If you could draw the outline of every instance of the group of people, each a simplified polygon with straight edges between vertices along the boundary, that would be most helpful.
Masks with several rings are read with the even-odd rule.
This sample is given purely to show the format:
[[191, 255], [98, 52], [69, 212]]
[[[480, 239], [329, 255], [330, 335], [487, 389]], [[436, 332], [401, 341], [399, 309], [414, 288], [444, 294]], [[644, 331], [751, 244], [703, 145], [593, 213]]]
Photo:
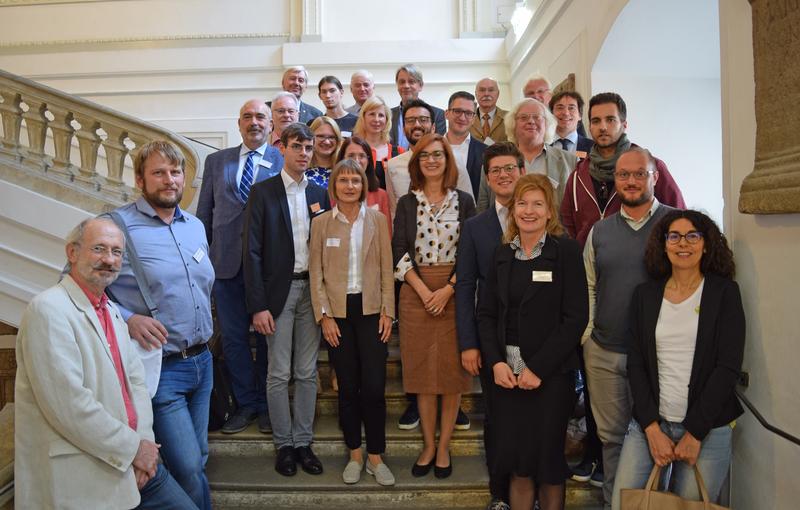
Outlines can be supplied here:
[[[733, 392], [743, 355], [744, 318], [731, 251], [715, 223], [701, 212], [688, 210], [666, 164], [626, 138], [626, 102], [616, 93], [595, 94], [588, 104], [589, 138], [583, 129], [584, 100], [574, 91], [553, 94], [546, 79], [535, 76], [524, 85], [524, 98], [506, 112], [497, 107], [500, 87], [491, 77], [451, 95], [444, 111], [419, 99], [424, 83], [420, 69], [409, 63], [395, 73], [401, 104], [393, 108], [375, 94], [371, 73], [356, 71], [349, 86], [357, 104], [344, 109], [342, 83], [334, 76], [324, 76], [317, 87], [325, 113], [301, 101], [309, 76], [301, 66], [285, 71], [281, 92], [268, 103], [256, 98], [241, 106], [238, 123], [243, 143], [207, 157], [196, 217], [178, 207], [184, 186], [183, 157], [169, 142], [151, 142], [136, 153], [135, 174], [142, 197], [114, 213], [81, 223], [66, 241], [69, 272], [61, 282], [32, 301], [21, 324], [17, 349], [17, 499], [23, 506], [52, 507], [65, 501], [84, 506], [117, 493], [120, 508], [211, 508], [205, 469], [212, 364], [206, 343], [211, 334], [211, 297], [215, 302], [225, 359], [238, 409], [221, 430], [232, 435], [257, 422], [259, 431], [273, 434], [276, 472], [322, 474], [324, 466], [312, 449], [317, 387], [317, 357], [322, 340], [337, 377], [339, 421], [348, 453], [342, 482], [358, 483], [364, 470], [383, 486], [396, 483], [385, 455], [387, 344], [395, 322], [399, 332], [403, 385], [410, 402], [398, 426], [422, 429], [423, 447], [411, 468], [412, 476], [447, 478], [455, 467], [449, 448], [454, 429], [470, 427], [459, 401], [479, 376], [485, 405], [484, 436], [492, 509], [564, 508], [566, 478], [602, 484], [607, 505], [619, 508], [622, 489], [643, 487], [653, 467], [677, 462], [667, 483], [680, 495], [696, 496], [692, 466], [697, 465], [712, 498], [718, 498], [729, 467], [732, 422], [742, 411]], [[576, 371], [585, 373], [586, 445], [583, 461], [570, 469], [564, 455], [566, 428], [576, 403]]]

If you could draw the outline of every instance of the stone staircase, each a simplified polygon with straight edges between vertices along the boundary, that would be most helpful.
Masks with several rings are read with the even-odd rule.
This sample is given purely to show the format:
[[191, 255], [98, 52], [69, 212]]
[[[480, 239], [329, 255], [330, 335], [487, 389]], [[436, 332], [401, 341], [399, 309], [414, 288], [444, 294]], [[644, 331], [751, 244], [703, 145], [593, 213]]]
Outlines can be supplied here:
[[[255, 423], [239, 434], [227, 435], [216, 432], [209, 435], [210, 456], [207, 469], [215, 510], [240, 510], [260, 508], [281, 509], [360, 508], [380, 509], [415, 508], [483, 509], [489, 501], [488, 480], [483, 452], [482, 400], [477, 377], [473, 391], [462, 396], [462, 408], [471, 417], [471, 428], [467, 431], [456, 431], [451, 442], [453, 475], [445, 480], [436, 479], [432, 473], [422, 478], [413, 478], [409, 471], [423, 445], [420, 430], [406, 431], [397, 429], [397, 421], [407, 404], [402, 388], [398, 341], [395, 334], [389, 344], [386, 393], [388, 415], [386, 426], [387, 451], [384, 458], [397, 480], [395, 487], [381, 487], [365, 472], [358, 484], [349, 486], [342, 483], [341, 474], [347, 460], [347, 452], [337, 420], [337, 396], [330, 386], [327, 351], [322, 347], [318, 361], [323, 389], [318, 396], [313, 448], [323, 463], [324, 473], [318, 476], [308, 475], [300, 469], [295, 477], [283, 477], [274, 471], [274, 451], [271, 435], [258, 433]], [[593, 510], [602, 508], [602, 491], [585, 484], [576, 484], [570, 481], [567, 485], [567, 508]]]

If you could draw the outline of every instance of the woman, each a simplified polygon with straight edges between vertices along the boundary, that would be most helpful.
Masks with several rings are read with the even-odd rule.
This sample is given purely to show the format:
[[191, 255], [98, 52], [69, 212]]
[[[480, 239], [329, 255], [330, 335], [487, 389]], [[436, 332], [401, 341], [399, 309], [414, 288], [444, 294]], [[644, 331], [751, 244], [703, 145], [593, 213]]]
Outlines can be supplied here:
[[[454, 264], [461, 224], [475, 213], [474, 202], [470, 195], [456, 189], [458, 172], [451, 148], [441, 134], [427, 134], [419, 141], [409, 164], [410, 192], [398, 201], [394, 225], [393, 248], [396, 279], [405, 283], [401, 287], [398, 308], [400, 312], [399, 327], [404, 390], [417, 396], [424, 447], [412, 469], [413, 476], [425, 476], [435, 464], [434, 475], [439, 478], [447, 478], [452, 472], [449, 444], [454, 427], [462, 393], [471, 390], [471, 377], [462, 367], [456, 340], [455, 316], [453, 299], [455, 280]], [[434, 442], [437, 416], [437, 395], [442, 395], [439, 446]]]
[[645, 255], [645, 263], [652, 281], [639, 286], [634, 293], [631, 304], [631, 330], [627, 365], [634, 404], [633, 417], [623, 444], [613, 495], [612, 507], [620, 508], [620, 489], [644, 487], [654, 463], [662, 467], [677, 460], [672, 469], [674, 491], [686, 499], [699, 499], [692, 466], [698, 466], [711, 499], [717, 501], [730, 464], [732, 427], [734, 421], [743, 411], [733, 391], [742, 365], [745, 334], [745, 319], [738, 285], [733, 280], [735, 267], [732, 254], [724, 237], [714, 222], [702, 212], [674, 210], [669, 212], [651, 232]]
[[309, 180], [322, 187], [327, 189], [332, 167], [336, 161], [337, 157], [342, 141], [342, 137], [338, 126], [334, 120], [326, 116], [320, 116], [312, 121], [310, 128], [314, 135], [314, 148], [312, 158], [309, 167], [305, 172], [306, 176]]
[[576, 350], [588, 320], [587, 287], [581, 250], [577, 242], [562, 236], [564, 231], [558, 220], [553, 187], [546, 175], [524, 175], [515, 185], [504, 242], [496, 251], [494, 264], [487, 276], [487, 294], [480, 307], [478, 317], [483, 359], [492, 369], [494, 380], [492, 411], [497, 417], [492, 428], [496, 451], [491, 469], [510, 478], [509, 496], [512, 508], [532, 509], [536, 490], [541, 510], [562, 509], [565, 503], [564, 481], [570, 475], [564, 454], [566, 428], [575, 402], [574, 371], [578, 366]]
[[386, 176], [385, 171], [388, 160], [404, 152], [404, 148], [394, 146], [390, 143], [391, 119], [391, 110], [380, 96], [373, 96], [362, 105], [353, 133], [356, 136], [366, 140], [370, 147], [375, 165], [375, 172], [381, 188], [386, 189]]
[[390, 237], [385, 216], [379, 212], [365, 206], [367, 179], [359, 164], [351, 160], [344, 160], [336, 165], [332, 173], [329, 193], [336, 204], [333, 209], [314, 219], [311, 234], [309, 274], [314, 312], [328, 346], [329, 358], [338, 374], [339, 420], [350, 455], [343, 473], [344, 483], [351, 484], [359, 482], [364, 462], [361, 447], [361, 428], [363, 423], [366, 436], [367, 450], [366, 470], [380, 485], [394, 485], [394, 477], [380, 456], [385, 452], [385, 431], [386, 405], [384, 395], [386, 372], [387, 347], [394, 315], [394, 292]]
[[366, 203], [368, 207], [379, 210], [385, 215], [389, 224], [389, 231], [390, 237], [392, 233], [388, 194], [385, 189], [380, 188], [378, 180], [375, 174], [374, 161], [372, 155], [372, 151], [368, 143], [361, 138], [355, 136], [351, 138], [345, 138], [339, 153], [338, 161], [345, 159], [350, 159], [357, 162], [365, 173], [368, 185]]

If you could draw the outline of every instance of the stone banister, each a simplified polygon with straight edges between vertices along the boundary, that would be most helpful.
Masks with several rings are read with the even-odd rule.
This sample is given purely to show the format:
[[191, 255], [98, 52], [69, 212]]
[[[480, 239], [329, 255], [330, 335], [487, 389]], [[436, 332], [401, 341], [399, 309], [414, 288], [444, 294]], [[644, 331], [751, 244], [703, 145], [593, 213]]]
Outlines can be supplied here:
[[[193, 186], [199, 163], [198, 155], [187, 139], [170, 131], [125, 114], [7, 72], [0, 68], [0, 117], [2, 121], [2, 137], [0, 141], [0, 177], [91, 212], [99, 213], [129, 202], [139, 195], [139, 191], [131, 186], [134, 182], [132, 162], [141, 146], [153, 140], [159, 139], [173, 142], [182, 152], [186, 161], [186, 180], [181, 206], [187, 208], [196, 192]], [[77, 141], [80, 165], [73, 163], [73, 140]], [[105, 156], [105, 168], [97, 163], [101, 146]], [[23, 142], [22, 130], [23, 125], [27, 134], [27, 144]]]

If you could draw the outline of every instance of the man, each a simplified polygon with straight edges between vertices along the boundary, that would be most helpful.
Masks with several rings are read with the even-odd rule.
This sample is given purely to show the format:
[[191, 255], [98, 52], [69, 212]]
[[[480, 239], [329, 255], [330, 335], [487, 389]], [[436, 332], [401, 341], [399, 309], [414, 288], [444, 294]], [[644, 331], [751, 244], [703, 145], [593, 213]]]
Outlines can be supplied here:
[[292, 93], [296, 98], [298, 102], [299, 118], [299, 122], [307, 124], [314, 119], [322, 115], [321, 111], [313, 106], [301, 101], [301, 98], [307, 87], [308, 81], [308, 74], [306, 70], [303, 66], [294, 66], [287, 69], [284, 73], [282, 79], [282, 87], [284, 91]]
[[[405, 137], [410, 143], [409, 148], [413, 148], [424, 135], [433, 132], [433, 118], [436, 109], [421, 100], [416, 99], [408, 102], [404, 114], [404, 123]], [[407, 151], [387, 161], [387, 191], [391, 213], [393, 217], [399, 198], [408, 193], [411, 181], [408, 166], [413, 154], [411, 150]], [[472, 185], [466, 169], [459, 169], [457, 188], [472, 195]]]
[[585, 159], [590, 151], [593, 144], [592, 140], [578, 133], [578, 125], [581, 120], [584, 101], [579, 93], [572, 91], [563, 91], [552, 97], [549, 103], [549, 108], [557, 120], [556, 131], [556, 139], [552, 145], [574, 154], [579, 159]]
[[[254, 186], [247, 205], [244, 234], [244, 264], [247, 305], [255, 331], [268, 336], [267, 397], [273, 431], [273, 441], [277, 449], [275, 470], [285, 476], [295, 475], [297, 462], [309, 474], [322, 474], [323, 467], [311, 448], [317, 389], [317, 355], [319, 348], [320, 333], [313, 314], [310, 294], [308, 270], [310, 227], [312, 218], [330, 208], [327, 191], [307, 180], [305, 173], [313, 152], [314, 136], [306, 125], [298, 123], [288, 126], [282, 134], [281, 152], [284, 157], [284, 166], [279, 174]], [[290, 413], [289, 380], [294, 380], [293, 409]]]
[[475, 96], [465, 91], [459, 91], [452, 94], [449, 99], [448, 108], [445, 114], [448, 124], [448, 130], [445, 136], [451, 146], [460, 173], [466, 172], [469, 176], [472, 187], [472, 197], [478, 196], [483, 160], [483, 153], [486, 148], [485, 144], [471, 137], [470, 132], [470, 126], [475, 115], [476, 107]]
[[243, 143], [238, 146], [221, 150], [208, 156], [206, 160], [197, 208], [197, 216], [203, 223], [210, 248], [210, 258], [215, 270], [216, 278], [213, 289], [218, 321], [221, 329], [223, 350], [232, 388], [238, 408], [220, 430], [227, 434], [241, 432], [258, 417], [258, 429], [264, 434], [271, 430], [267, 408], [265, 380], [267, 362], [266, 341], [263, 335], [256, 333], [256, 359], [254, 363], [250, 343], [250, 317], [246, 307], [244, 280], [242, 266], [242, 230], [245, 206], [252, 186], [278, 173], [283, 166], [283, 158], [279, 151], [267, 143], [272, 125], [269, 107], [261, 100], [251, 99], [240, 108], [238, 124]]
[[[184, 159], [179, 149], [168, 141], [153, 141], [141, 147], [134, 161], [135, 180], [143, 195], [136, 201], [116, 210], [127, 231], [133, 246], [129, 246], [118, 279], [106, 290], [118, 305], [132, 337], [145, 349], [162, 348], [162, 359], [158, 387], [152, 399], [155, 438], [162, 445], [160, 452], [170, 472], [199, 508], [210, 509], [210, 495], [205, 470], [208, 453], [207, 433], [210, 397], [213, 384], [212, 358], [206, 344], [213, 331], [210, 298], [215, 275], [209, 256], [204, 226], [199, 220], [179, 207], [185, 182]], [[131, 264], [131, 249], [137, 253], [147, 283], [149, 294], [157, 309], [157, 316], [153, 317], [144, 300]]]
[[351, 93], [356, 103], [345, 110], [357, 116], [364, 102], [372, 96], [374, 92], [374, 79], [372, 73], [363, 69], [357, 71], [351, 75], [350, 88]]
[[499, 97], [499, 86], [497, 81], [492, 78], [487, 77], [482, 79], [476, 84], [475, 93], [478, 103], [478, 113], [474, 118], [471, 125], [470, 131], [473, 137], [487, 145], [498, 142], [507, 140], [504, 121], [505, 116], [508, 112], [497, 107], [496, 104]]
[[603, 492], [606, 506], [610, 505], [616, 471], [624, 437], [631, 418], [632, 401], [627, 376], [626, 332], [630, 299], [636, 286], [648, 279], [644, 258], [649, 233], [663, 216], [672, 208], [659, 203], [653, 194], [657, 183], [662, 177], [650, 152], [640, 147], [631, 147], [618, 156], [614, 173], [616, 191], [622, 204], [620, 211], [596, 223], [589, 232], [584, 251], [584, 260], [587, 276], [590, 313], [589, 323], [582, 339], [583, 351], [592, 409], [602, 447], [604, 474]]
[[343, 92], [343, 88], [339, 79], [334, 76], [324, 76], [320, 81], [318, 85], [318, 90], [319, 96], [326, 108], [325, 115], [334, 120], [340, 129], [342, 137], [351, 137], [353, 129], [357, 120], [357, 116], [346, 111], [342, 106]]
[[300, 112], [299, 107], [300, 103], [296, 96], [289, 92], [279, 92], [270, 103], [273, 128], [272, 134], [270, 138], [270, 145], [280, 149], [282, 131], [292, 124], [300, 122], [299, 118]]
[[[402, 147], [407, 150], [411, 144], [404, 134], [404, 118], [403, 111], [409, 101], [419, 99], [419, 95], [424, 86], [424, 82], [421, 71], [413, 64], [406, 64], [398, 69], [396, 73], [395, 80], [398, 92], [401, 98], [400, 105], [391, 109], [392, 115], [392, 125], [390, 135], [392, 145]], [[434, 113], [433, 118], [433, 123], [435, 127], [435, 132], [441, 134], [445, 134], [446, 128], [444, 113], [441, 109], [431, 106]]]
[[[588, 157], [579, 161], [573, 173], [569, 176], [560, 210], [561, 220], [569, 235], [584, 244], [591, 227], [598, 221], [620, 210], [620, 198], [615, 191], [614, 171], [618, 156], [634, 145], [629, 141], [625, 132], [627, 125], [627, 109], [624, 100], [616, 93], [607, 92], [598, 94], [592, 97], [589, 104], [590, 129], [594, 143]], [[654, 158], [659, 177], [654, 190], [655, 196], [661, 203], [683, 209], [685, 204], [680, 190], [663, 161]]]
[[142, 365], [129, 338], [127, 328], [117, 308], [107, 300], [104, 290], [119, 274], [125, 247], [123, 234], [110, 219], [85, 219], [67, 236], [66, 253], [71, 270], [64, 280], [33, 298], [23, 316], [16, 344], [17, 373], [15, 388], [15, 502], [18, 508], [113, 508], [126, 509], [135, 507], [184, 509], [197, 508], [158, 460], [159, 445], [154, 442], [151, 405]]
[[[476, 311], [485, 296], [484, 282], [491, 268], [495, 250], [499, 246], [507, 225], [510, 203], [513, 198], [514, 187], [524, 167], [524, 158], [512, 142], [498, 142], [488, 147], [483, 154], [483, 167], [488, 184], [494, 194], [495, 200], [494, 206], [466, 221], [462, 228], [456, 260], [456, 272], [457, 276], [455, 290], [457, 332], [463, 368], [471, 374], [480, 376], [485, 408], [484, 431], [484, 443], [488, 467], [492, 465], [493, 445], [490, 439], [492, 391], [494, 384], [492, 368], [483, 364], [480, 352], [481, 343], [478, 334]], [[490, 468], [489, 483], [492, 500], [487, 510], [508, 510], [509, 477], [493, 474]]]
[[523, 88], [523, 96], [527, 98], [532, 98], [537, 100], [544, 105], [548, 106], [552, 97], [552, 92], [550, 83], [548, 79], [541, 75], [532, 75], [528, 80]]

